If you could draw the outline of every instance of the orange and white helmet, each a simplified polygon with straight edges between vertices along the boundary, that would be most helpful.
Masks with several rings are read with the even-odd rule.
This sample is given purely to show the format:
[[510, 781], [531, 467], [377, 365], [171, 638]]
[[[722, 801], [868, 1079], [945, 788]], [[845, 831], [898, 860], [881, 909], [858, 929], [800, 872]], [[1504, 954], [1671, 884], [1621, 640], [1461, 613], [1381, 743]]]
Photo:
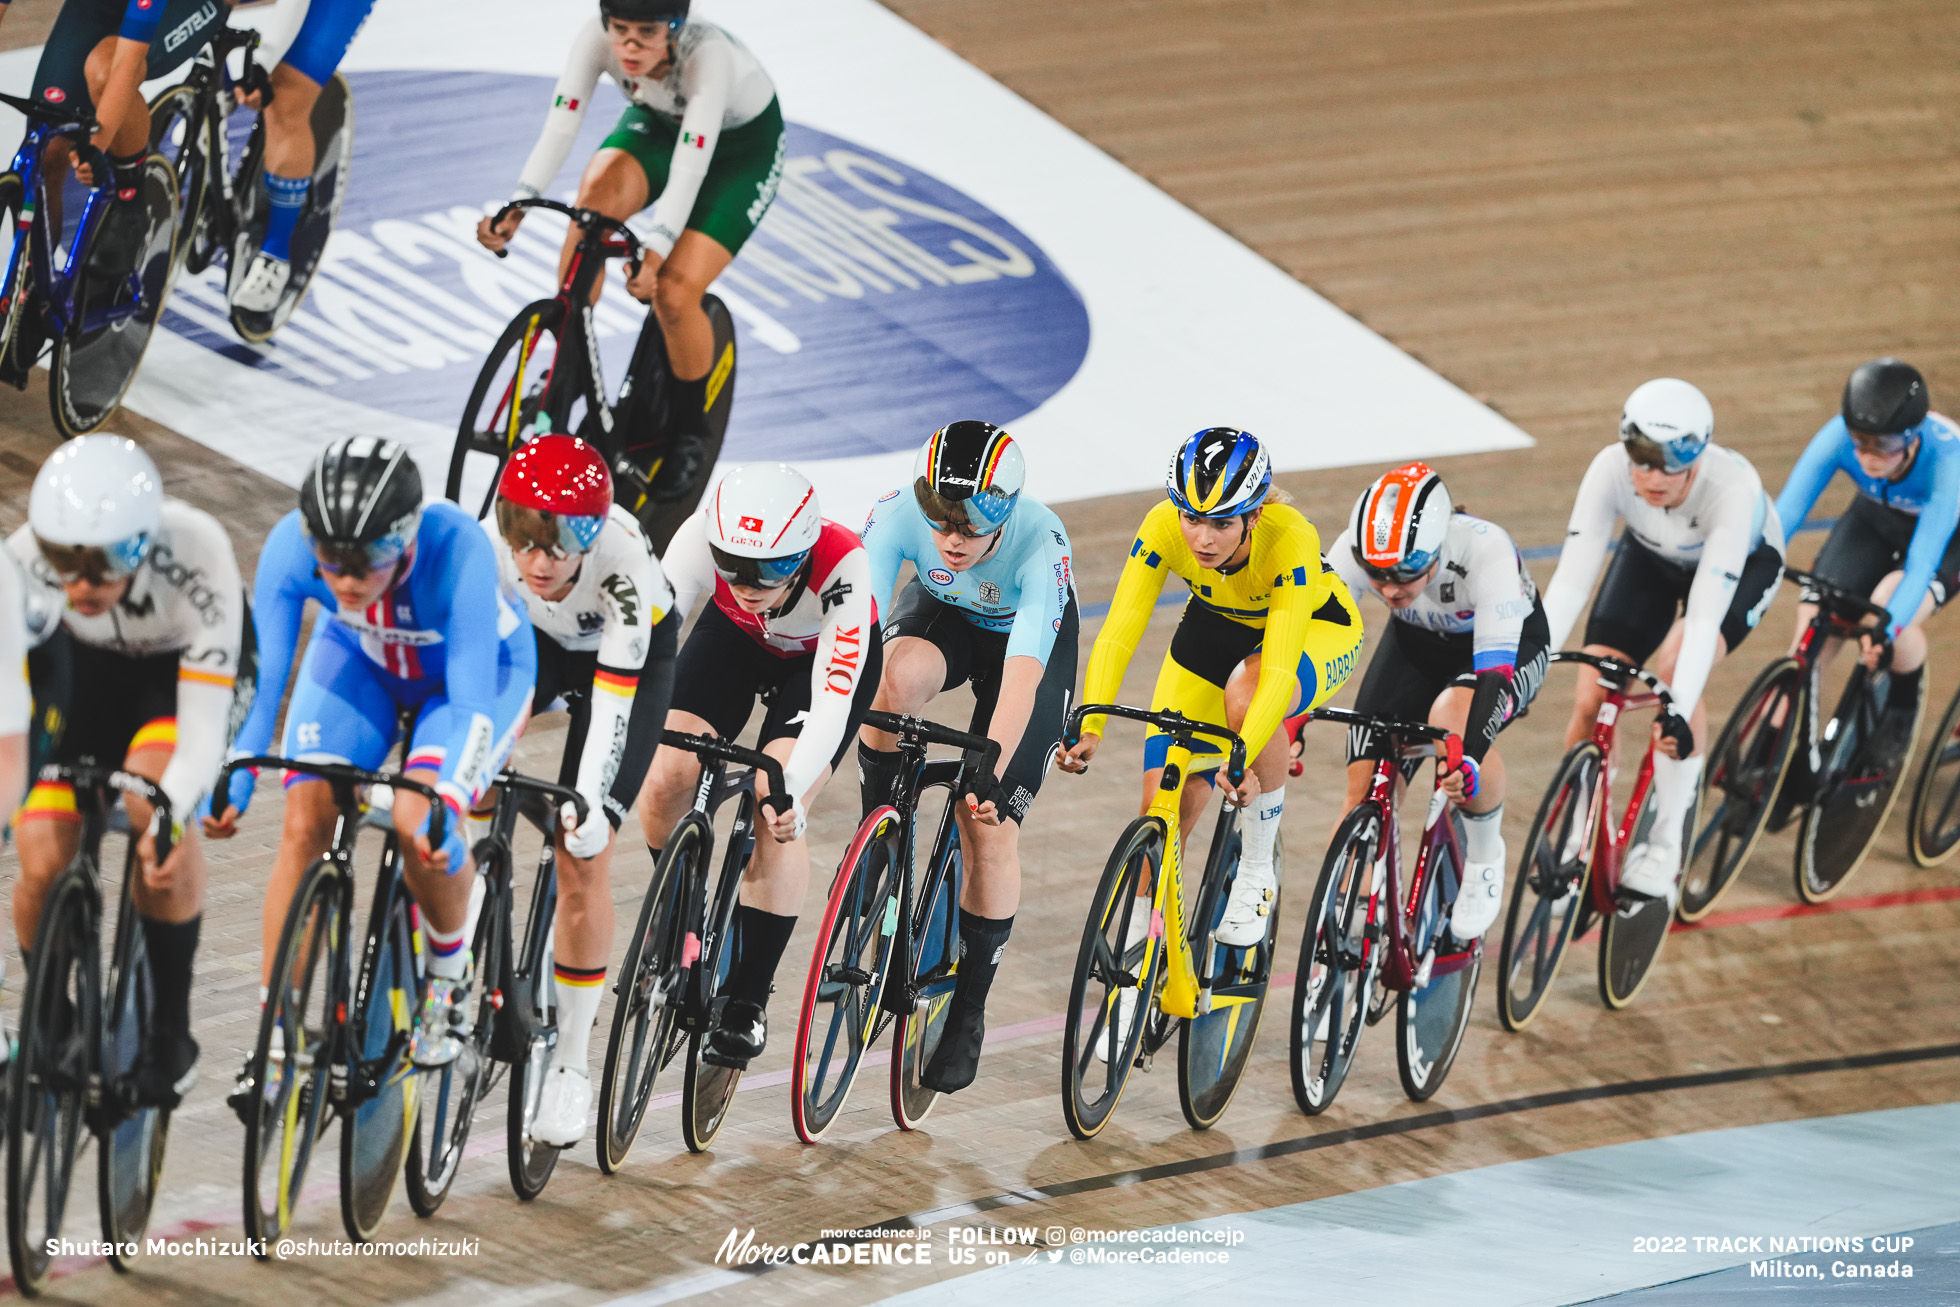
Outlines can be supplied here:
[[1444, 546], [1454, 508], [1449, 494], [1438, 474], [1425, 463], [1415, 462], [1396, 468], [1377, 479], [1355, 502], [1350, 525], [1353, 555], [1371, 577], [1400, 584], [1415, 580], [1433, 568]]
[[770, 590], [788, 583], [802, 567], [821, 534], [822, 520], [814, 487], [807, 478], [786, 464], [765, 462], [742, 465], [730, 471], [708, 496], [702, 510], [716, 570], [729, 583]]

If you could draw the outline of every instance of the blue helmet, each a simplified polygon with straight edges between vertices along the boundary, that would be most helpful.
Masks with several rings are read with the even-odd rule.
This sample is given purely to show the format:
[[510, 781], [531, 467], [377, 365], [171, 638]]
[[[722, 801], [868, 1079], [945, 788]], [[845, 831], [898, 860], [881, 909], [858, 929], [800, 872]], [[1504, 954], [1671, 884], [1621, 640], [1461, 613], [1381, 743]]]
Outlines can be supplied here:
[[1175, 455], [1166, 476], [1167, 492], [1180, 511], [1198, 517], [1219, 519], [1241, 516], [1260, 508], [1271, 487], [1271, 460], [1258, 439], [1248, 432], [1228, 427], [1212, 427], [1197, 432], [1184, 441]]

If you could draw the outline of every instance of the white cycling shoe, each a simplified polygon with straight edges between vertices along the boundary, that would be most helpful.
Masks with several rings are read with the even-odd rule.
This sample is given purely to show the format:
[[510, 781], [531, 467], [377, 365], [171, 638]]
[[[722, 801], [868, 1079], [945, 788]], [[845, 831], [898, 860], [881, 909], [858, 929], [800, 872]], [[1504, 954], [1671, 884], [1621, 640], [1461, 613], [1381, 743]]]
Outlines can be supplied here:
[[593, 1095], [589, 1074], [583, 1069], [566, 1066], [552, 1066], [547, 1074], [538, 1109], [531, 1131], [534, 1140], [560, 1148], [576, 1145], [584, 1139]]
[[1262, 866], [1242, 861], [1235, 876], [1224, 915], [1214, 935], [1217, 942], [1233, 947], [1247, 947], [1258, 944], [1265, 937], [1271, 909], [1277, 893], [1277, 879], [1271, 863]]
[[280, 259], [260, 251], [254, 258], [231, 301], [233, 307], [244, 311], [264, 314], [273, 312], [278, 306], [290, 279], [291, 267], [289, 260]]
[[[1116, 1009], [1113, 1020], [1115, 1031], [1115, 1045], [1119, 1051], [1127, 1046], [1139, 1001], [1139, 990], [1126, 987], [1118, 992]], [[1095, 1061], [1105, 1063], [1109, 1060], [1110, 1040], [1107, 1028], [1096, 1040], [1093, 1049]]]
[[1620, 881], [1620, 889], [1644, 898], [1673, 900], [1682, 870], [1680, 850], [1672, 845], [1654, 842], [1637, 847], [1630, 855]]
[[1466, 866], [1464, 879], [1453, 908], [1450, 923], [1450, 932], [1457, 940], [1467, 944], [1481, 938], [1496, 921], [1503, 903], [1504, 866], [1502, 861], [1485, 863], [1469, 862]]

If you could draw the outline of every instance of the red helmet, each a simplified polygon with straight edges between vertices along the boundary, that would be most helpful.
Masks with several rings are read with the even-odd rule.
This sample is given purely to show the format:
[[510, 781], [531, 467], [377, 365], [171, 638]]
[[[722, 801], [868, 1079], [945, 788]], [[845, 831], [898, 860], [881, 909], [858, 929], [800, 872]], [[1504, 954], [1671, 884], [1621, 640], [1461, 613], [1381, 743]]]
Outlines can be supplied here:
[[611, 475], [602, 457], [586, 442], [568, 434], [544, 434], [526, 443], [513, 453], [498, 482], [499, 524], [509, 534], [503, 510], [504, 503], [549, 514], [558, 522], [563, 552], [576, 553], [588, 550], [603, 526], [613, 501]]

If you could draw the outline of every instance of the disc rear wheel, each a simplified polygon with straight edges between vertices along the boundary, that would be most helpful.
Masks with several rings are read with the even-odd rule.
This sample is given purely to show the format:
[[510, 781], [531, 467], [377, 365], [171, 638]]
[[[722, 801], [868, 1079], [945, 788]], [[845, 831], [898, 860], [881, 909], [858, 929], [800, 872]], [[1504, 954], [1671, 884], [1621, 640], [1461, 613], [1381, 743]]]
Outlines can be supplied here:
[[1226, 846], [1217, 861], [1230, 871], [1211, 878], [1198, 904], [1192, 935], [1193, 954], [1201, 959], [1209, 949], [1212, 981], [1212, 1008], [1180, 1023], [1178, 1064], [1180, 1105], [1187, 1123], [1194, 1129], [1208, 1129], [1221, 1119], [1232, 1101], [1254, 1048], [1262, 1019], [1282, 920], [1284, 849], [1276, 836], [1274, 851], [1275, 890], [1261, 941], [1248, 947], [1222, 944], [1213, 937], [1226, 906], [1239, 857], [1239, 839], [1235, 825], [1229, 834], [1219, 833]]
[[1676, 915], [1683, 922], [1694, 922], [1707, 914], [1746, 863], [1764, 829], [1796, 747], [1802, 722], [1801, 701], [1805, 679], [1802, 664], [1786, 657], [1766, 668], [1743, 696], [1718, 737], [1702, 777], [1698, 808], [1701, 818], [1686, 851]]

